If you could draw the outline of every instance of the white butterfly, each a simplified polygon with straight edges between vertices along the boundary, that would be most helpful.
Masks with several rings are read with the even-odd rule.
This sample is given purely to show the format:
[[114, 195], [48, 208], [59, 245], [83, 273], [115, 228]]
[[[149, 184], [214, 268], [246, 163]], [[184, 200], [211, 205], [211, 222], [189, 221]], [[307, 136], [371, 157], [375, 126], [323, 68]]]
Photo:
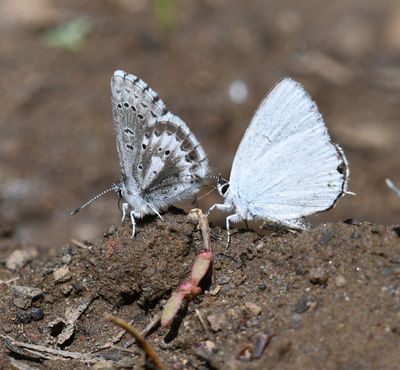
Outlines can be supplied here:
[[239, 146], [233, 162], [229, 183], [218, 180], [218, 191], [224, 198], [224, 204], [215, 204], [209, 209], [208, 213], [215, 209], [234, 213], [226, 218], [226, 226], [228, 233], [228, 245], [230, 240], [230, 224], [244, 220], [261, 219], [279, 223], [292, 228], [306, 228], [305, 216], [330, 209], [346, 191], [349, 172], [345, 155], [340, 147], [331, 143], [326, 127], [316, 105], [300, 84], [286, 77], [267, 95], [258, 108]]

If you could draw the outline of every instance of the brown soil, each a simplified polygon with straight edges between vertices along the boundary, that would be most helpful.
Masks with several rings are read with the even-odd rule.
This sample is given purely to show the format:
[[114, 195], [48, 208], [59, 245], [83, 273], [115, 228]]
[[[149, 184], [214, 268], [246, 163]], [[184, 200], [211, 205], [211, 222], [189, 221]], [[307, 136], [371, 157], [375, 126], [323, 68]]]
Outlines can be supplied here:
[[[210, 367], [221, 369], [394, 369], [398, 367], [400, 335], [400, 257], [399, 228], [363, 223], [325, 224], [307, 232], [295, 233], [269, 229], [263, 238], [252, 232], [236, 232], [229, 248], [225, 248], [226, 231], [213, 227], [214, 266], [212, 284], [204, 286], [207, 290], [184, 308], [171, 330], [156, 327], [148, 337], [167, 366], [175, 368], [193, 369]], [[169, 211], [164, 222], [149, 217], [140, 225], [136, 240], [130, 240], [130, 224], [111, 230], [107, 237], [85, 247], [66, 246], [56, 256], [40, 259], [19, 271], [19, 280], [13, 284], [41, 288], [45, 293], [26, 310], [16, 308], [12, 284], [2, 286], [1, 312], [5, 313], [0, 325], [0, 331], [16, 340], [58, 348], [56, 342], [63, 332], [54, 328], [53, 321], [66, 318], [66, 310], [76, 307], [85, 300], [92, 302], [77, 322], [73, 337], [60, 347], [69, 351], [96, 353], [100, 359], [113, 361], [116, 368], [119, 363], [140, 368], [144, 365], [144, 357], [137, 348], [132, 355], [117, 349], [96, 350], [112, 339], [120, 330], [104, 320], [104, 313], [112, 313], [143, 329], [160, 310], [173, 289], [188, 277], [196, 255], [202, 248], [200, 233], [184, 214]], [[71, 361], [47, 361], [31, 363], [36, 368], [57, 368], [62, 369], [83, 368], [84, 364]], [[65, 282], [57, 283], [52, 272], [67, 266], [71, 277]], [[258, 359], [255, 355], [258, 341], [265, 335], [269, 341]], [[44, 312], [43, 320], [26, 322], [38, 308]], [[3, 367], [9, 368], [8, 352], [3, 344]], [[204, 316], [207, 326], [203, 328], [195, 312], [196, 308]], [[126, 334], [118, 344], [122, 347], [132, 340]], [[25, 364], [29, 357], [13, 355]]]
[[[150, 2], [125, 0], [96, 2], [36, 0], [3, 0], [0, 4], [0, 252], [0, 332], [20, 341], [58, 348], [56, 342], [63, 331], [49, 328], [54, 320], [66, 315], [66, 307], [77, 307], [80, 302], [91, 302], [76, 324], [74, 336], [62, 346], [65, 351], [91, 352], [111, 339], [119, 330], [102, 317], [109, 311], [143, 329], [180, 282], [186, 279], [202, 243], [197, 228], [178, 212], [167, 212], [165, 223], [150, 217], [140, 224], [137, 239], [131, 241], [129, 224], [117, 229], [106, 226], [120, 223], [116, 196], [106, 196], [72, 218], [68, 212], [111, 185], [120, 175], [111, 118], [109, 80], [115, 68], [138, 74], [156, 90], [169, 107], [190, 126], [207, 152], [214, 172], [228, 177], [235, 150], [260, 99], [281, 77], [288, 75], [302, 82], [318, 104], [334, 141], [342, 145], [349, 159], [351, 174], [350, 189], [358, 195], [344, 197], [335, 209], [311, 219], [316, 228], [299, 234], [269, 229], [264, 237], [244, 230], [234, 235], [231, 247], [225, 251], [225, 242], [214, 238], [214, 277], [206, 292], [189, 303], [172, 331], [157, 328], [147, 337], [167, 365], [178, 368], [367, 369], [396, 369], [400, 362], [400, 230], [396, 225], [400, 218], [400, 201], [384, 184], [385, 177], [391, 177], [400, 185], [399, 167], [400, 149], [400, 8], [396, 0], [342, 0], [322, 4], [309, 0], [231, 2], [226, 0], [189, 2], [177, 1], [174, 27], [168, 30]], [[93, 26], [81, 50], [74, 52], [45, 46], [42, 36], [51, 28], [82, 15], [89, 17]], [[20, 355], [12, 365], [12, 350], [2, 343], [0, 368], [85, 368], [85, 364], [72, 361], [40, 361]], [[133, 346], [134, 355], [114, 348], [97, 352], [98, 356], [122, 365], [144, 367], [144, 354]], [[44, 294], [25, 310], [15, 306], [14, 285], [34, 286], [44, 290]], [[4, 263], [16, 249], [35, 250], [31, 263], [13, 272]], [[250, 91], [244, 104], [234, 104], [227, 95], [230, 83], [243, 79]], [[53, 272], [64, 266], [69, 268], [71, 276], [66, 282], [55, 284]], [[218, 228], [223, 216], [217, 213], [210, 219], [216, 225], [211, 232], [225, 239], [225, 230]], [[215, 192], [199, 201], [203, 210], [219, 199]], [[258, 360], [254, 354], [263, 334], [268, 342]], [[80, 248], [69, 241], [73, 239], [97, 241]], [[200, 325], [195, 308], [206, 318], [207, 330]], [[39, 309], [44, 313], [43, 319], [32, 321]], [[122, 346], [131, 339], [125, 335], [118, 345]], [[364, 222], [344, 221], [351, 218]]]

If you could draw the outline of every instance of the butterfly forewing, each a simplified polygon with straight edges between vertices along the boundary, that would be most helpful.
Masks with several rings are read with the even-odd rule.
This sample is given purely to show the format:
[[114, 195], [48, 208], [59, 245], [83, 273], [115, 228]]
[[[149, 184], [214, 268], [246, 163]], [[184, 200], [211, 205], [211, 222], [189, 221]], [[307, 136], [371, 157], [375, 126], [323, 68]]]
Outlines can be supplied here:
[[116, 71], [113, 76], [111, 82], [112, 109], [114, 125], [117, 137], [117, 145], [122, 173], [126, 176], [132, 176], [132, 164], [137, 162], [138, 155], [140, 154], [140, 147], [147, 127], [156, 118], [161, 116], [167, 112], [166, 106], [158, 96], [144, 81], [133, 75], [120, 71]]
[[304, 90], [301, 85], [290, 79], [283, 79], [263, 101], [256, 112], [241, 142], [233, 163], [230, 181], [232, 194], [240, 194], [241, 199], [253, 213], [265, 218], [271, 218], [281, 220], [298, 218], [330, 208], [345, 189], [347, 175], [340, 168], [346, 165], [344, 155], [331, 142], [322, 118], [315, 104]]

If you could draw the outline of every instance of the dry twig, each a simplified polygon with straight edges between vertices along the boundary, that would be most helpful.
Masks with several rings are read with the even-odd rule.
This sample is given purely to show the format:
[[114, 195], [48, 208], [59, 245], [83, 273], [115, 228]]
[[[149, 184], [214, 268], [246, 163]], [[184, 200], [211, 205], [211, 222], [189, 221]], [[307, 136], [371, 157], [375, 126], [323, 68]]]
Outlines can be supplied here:
[[142, 335], [136, 328], [128, 324], [127, 322], [112, 315], [106, 315], [106, 319], [111, 321], [115, 324], [119, 326], [130, 333], [136, 340], [138, 346], [145, 351], [147, 357], [154, 363], [155, 367], [159, 370], [166, 370], [166, 368], [163, 364], [152, 346]]
[[13, 352], [20, 354], [16, 349], [22, 349], [31, 354], [39, 358], [51, 360], [75, 360], [86, 363], [95, 363], [103, 359], [88, 353], [73, 352], [61, 350], [56, 349], [39, 345], [17, 341], [12, 338], [12, 337], [0, 334], [0, 338], [4, 340], [6, 346]]

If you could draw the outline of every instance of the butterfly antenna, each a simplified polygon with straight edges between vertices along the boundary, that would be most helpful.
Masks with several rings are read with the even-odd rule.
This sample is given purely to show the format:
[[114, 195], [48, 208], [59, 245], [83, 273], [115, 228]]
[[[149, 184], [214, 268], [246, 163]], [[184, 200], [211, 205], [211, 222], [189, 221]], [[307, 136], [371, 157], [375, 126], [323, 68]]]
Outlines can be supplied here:
[[79, 212], [79, 211], [87, 206], [91, 203], [105, 194], [113, 190], [114, 191], [118, 193], [120, 192], [120, 188], [119, 184], [113, 184], [111, 188], [107, 189], [104, 191], [98, 194], [91, 199], [87, 202], [70, 213], [70, 215], [73, 215]]
[[225, 182], [229, 182], [229, 181], [221, 176], [221, 174], [217, 175], [219, 176], [211, 175], [210, 175], [207, 177], [217, 180], [223, 180]]
[[196, 202], [207, 196], [214, 191], [217, 190], [217, 187], [213, 186], [211, 188], [211, 190], [210, 190], [204, 194], [197, 198], [197, 195], [195, 199]]

